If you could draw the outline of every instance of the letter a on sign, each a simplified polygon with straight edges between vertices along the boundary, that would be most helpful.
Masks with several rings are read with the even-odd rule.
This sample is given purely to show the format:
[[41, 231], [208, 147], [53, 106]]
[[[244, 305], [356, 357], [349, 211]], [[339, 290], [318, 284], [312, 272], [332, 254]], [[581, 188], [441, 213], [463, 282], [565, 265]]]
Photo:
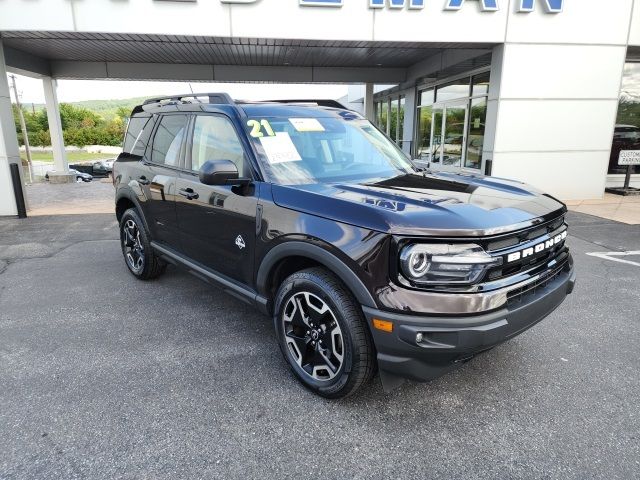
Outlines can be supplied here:
[[[486, 12], [497, 11], [499, 10], [498, 1], [496, 0], [479, 0], [481, 10]], [[444, 10], [460, 10], [464, 4], [466, 0], [447, 0]]]
[[[544, 7], [547, 13], [561, 13], [563, 10], [563, 0], [540, 0]], [[536, 0], [519, 0], [518, 12], [524, 12], [528, 13], [534, 11], [534, 4]]]

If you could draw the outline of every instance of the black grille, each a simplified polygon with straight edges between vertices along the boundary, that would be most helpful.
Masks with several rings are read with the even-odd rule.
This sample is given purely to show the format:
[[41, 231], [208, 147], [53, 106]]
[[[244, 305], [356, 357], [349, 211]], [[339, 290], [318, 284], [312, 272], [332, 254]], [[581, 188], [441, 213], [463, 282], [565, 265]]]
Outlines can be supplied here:
[[528, 296], [534, 295], [545, 288], [560, 275], [567, 267], [568, 259], [565, 258], [563, 261], [546, 272], [537, 280], [529, 284], [511, 291], [507, 295], [507, 305], [512, 306], [525, 301]]
[[555, 219], [534, 227], [488, 240], [486, 247], [487, 251], [493, 256], [503, 256], [503, 264], [488, 271], [485, 281], [493, 281], [498, 280], [525, 272], [545, 269], [548, 264], [554, 260], [559, 260], [563, 253], [566, 254], [567, 249], [564, 240], [550, 248], [546, 248], [541, 252], [510, 262], [506, 260], [510, 253], [519, 252], [526, 248], [543, 242], [547, 239], [552, 238], [566, 231], [564, 215]]

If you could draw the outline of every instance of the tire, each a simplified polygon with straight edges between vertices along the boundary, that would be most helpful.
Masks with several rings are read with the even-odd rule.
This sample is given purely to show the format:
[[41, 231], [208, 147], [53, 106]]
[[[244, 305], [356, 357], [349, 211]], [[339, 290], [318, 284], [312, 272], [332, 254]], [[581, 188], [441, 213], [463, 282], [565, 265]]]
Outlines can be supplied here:
[[150, 238], [138, 213], [135, 209], [132, 208], [125, 211], [120, 220], [120, 242], [125, 262], [130, 272], [137, 278], [143, 280], [149, 280], [154, 279], [163, 274], [166, 269], [166, 263], [161, 260], [154, 252], [150, 244]]
[[360, 306], [346, 286], [330, 272], [322, 268], [310, 268], [293, 274], [284, 280], [277, 292], [274, 311], [274, 323], [277, 340], [283, 355], [297, 378], [305, 387], [326, 398], [336, 399], [351, 395], [372, 378], [375, 370], [375, 353], [371, 336]]
[[82, 177], [76, 177], [76, 183], [83, 183], [83, 181]]

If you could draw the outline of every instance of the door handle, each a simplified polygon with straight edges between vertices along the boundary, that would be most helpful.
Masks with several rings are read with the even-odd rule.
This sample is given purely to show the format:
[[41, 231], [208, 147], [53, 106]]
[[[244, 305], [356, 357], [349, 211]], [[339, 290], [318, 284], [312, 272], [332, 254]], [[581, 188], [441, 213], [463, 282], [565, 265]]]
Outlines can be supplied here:
[[189, 200], [197, 199], [199, 198], [199, 194], [195, 192], [190, 188], [185, 188], [187, 189], [180, 189], [178, 192], [180, 195], [185, 197]]
[[149, 185], [151, 182], [144, 176], [142, 176], [138, 178], [138, 183], [142, 185]]

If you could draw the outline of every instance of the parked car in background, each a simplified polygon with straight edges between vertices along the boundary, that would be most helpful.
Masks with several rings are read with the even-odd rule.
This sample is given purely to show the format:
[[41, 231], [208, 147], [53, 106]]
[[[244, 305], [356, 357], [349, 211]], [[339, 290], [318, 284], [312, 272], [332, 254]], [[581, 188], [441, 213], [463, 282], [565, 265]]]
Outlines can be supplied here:
[[[77, 183], [90, 182], [93, 180], [93, 176], [87, 173], [78, 171], [78, 170], [71, 168], [70, 167], [69, 172], [75, 174], [76, 176], [76, 181]], [[45, 180], [49, 180], [49, 172], [47, 172], [45, 176]]]
[[114, 158], [110, 158], [112, 159], [108, 159], [101, 162], [108, 167], [108, 168], [113, 169], [113, 165], [116, 159]]
[[97, 161], [92, 164], [93, 170], [93, 176], [109, 176], [112, 172], [113, 168], [113, 164], [110, 165], [105, 162], [107, 161]]
[[92, 163], [81, 163], [70, 165], [70, 167], [81, 172], [89, 174], [95, 177], [108, 177], [112, 172], [112, 167], [106, 164], [105, 161], [100, 160]]

